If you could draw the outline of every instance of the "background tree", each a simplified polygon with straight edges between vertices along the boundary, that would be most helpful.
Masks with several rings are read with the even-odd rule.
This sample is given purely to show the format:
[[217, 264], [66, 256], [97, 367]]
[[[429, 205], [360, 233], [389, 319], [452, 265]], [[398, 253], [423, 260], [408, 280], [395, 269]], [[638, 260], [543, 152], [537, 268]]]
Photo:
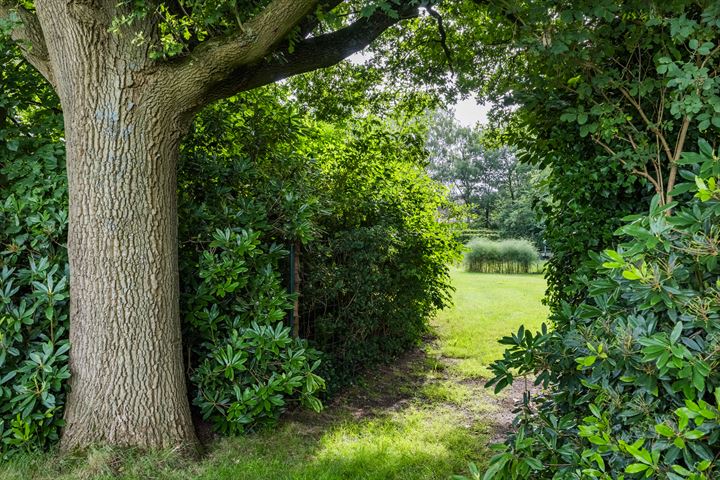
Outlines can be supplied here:
[[503, 135], [494, 129], [479, 126], [465, 127], [459, 124], [452, 111], [438, 110], [430, 117], [427, 147], [430, 153], [430, 162], [428, 169], [432, 177], [449, 187], [452, 197], [457, 203], [467, 206], [473, 217], [466, 220], [471, 226], [497, 230], [503, 238], [527, 238], [539, 242], [541, 228], [532, 207], [533, 200], [531, 182], [536, 169], [529, 165], [523, 165], [518, 162], [514, 149], [504, 144]]
[[548, 198], [547, 177], [547, 172], [539, 170], [532, 165], [516, 162], [508, 172], [506, 185], [494, 207], [491, 218], [492, 223], [501, 238], [524, 238], [532, 241], [541, 252], [545, 244], [544, 235], [545, 231], [544, 222], [537, 207]]
[[438, 110], [431, 118], [427, 146], [431, 154], [429, 169], [431, 176], [449, 187], [453, 198], [460, 203], [467, 206], [485, 228], [490, 228], [490, 211], [497, 198], [499, 186], [507, 176], [508, 157], [504, 151], [486, 149], [482, 143], [480, 129], [460, 125], [451, 111]]

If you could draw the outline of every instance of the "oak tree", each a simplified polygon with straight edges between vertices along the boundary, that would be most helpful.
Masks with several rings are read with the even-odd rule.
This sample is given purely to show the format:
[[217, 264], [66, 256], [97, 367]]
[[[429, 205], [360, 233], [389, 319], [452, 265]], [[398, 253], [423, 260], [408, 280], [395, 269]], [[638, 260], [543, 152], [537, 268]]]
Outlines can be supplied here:
[[60, 99], [64, 115], [70, 207], [68, 248], [71, 271], [71, 391], [67, 401], [62, 446], [67, 449], [99, 443], [126, 446], [195, 448], [196, 442], [185, 386], [178, 301], [176, 168], [179, 145], [197, 112], [210, 102], [289, 77], [332, 65], [362, 49], [394, 25], [432, 9], [430, 1], [402, 0], [367, 2], [324, 0], [211, 1], [207, 0], [46, 0], [26, 1], [0, 0], [0, 27], [16, 41], [27, 59], [50, 83]]

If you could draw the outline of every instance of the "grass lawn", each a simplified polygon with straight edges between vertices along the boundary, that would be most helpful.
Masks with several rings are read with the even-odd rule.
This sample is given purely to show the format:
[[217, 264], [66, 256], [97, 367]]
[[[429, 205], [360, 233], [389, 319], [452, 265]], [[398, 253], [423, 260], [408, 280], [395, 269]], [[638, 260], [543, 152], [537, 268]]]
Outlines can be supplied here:
[[439, 348], [443, 356], [459, 359], [454, 366], [462, 376], [488, 378], [487, 365], [496, 359], [502, 357], [503, 347], [496, 341], [511, 332], [516, 332], [521, 325], [531, 330], [538, 330], [542, 322], [547, 318], [548, 310], [540, 301], [544, 294], [546, 284], [543, 276], [538, 274], [524, 275], [506, 275], [469, 273], [458, 270], [453, 272], [453, 283], [456, 288], [454, 308], [441, 312], [436, 321], [436, 328], [440, 337]]
[[373, 371], [328, 406], [322, 414], [300, 413], [289, 414], [275, 429], [236, 438], [221, 439], [210, 446], [206, 456], [199, 460], [187, 460], [170, 451], [147, 454], [128, 450], [95, 449], [79, 456], [63, 456], [54, 453], [19, 456], [0, 466], [0, 480], [130, 479], [285, 480], [444, 480], [465, 471], [468, 461], [483, 462], [489, 455], [487, 445], [509, 423], [509, 399], [492, 395], [483, 388], [481, 379], [488, 363], [501, 355], [502, 350], [495, 340], [523, 324], [536, 328], [548, 314], [540, 302], [544, 289], [544, 281], [540, 275], [506, 275], [472, 274], [455, 271], [453, 277], [456, 288], [456, 307], [440, 314], [435, 322], [439, 338], [421, 350], [411, 353], [389, 366]]

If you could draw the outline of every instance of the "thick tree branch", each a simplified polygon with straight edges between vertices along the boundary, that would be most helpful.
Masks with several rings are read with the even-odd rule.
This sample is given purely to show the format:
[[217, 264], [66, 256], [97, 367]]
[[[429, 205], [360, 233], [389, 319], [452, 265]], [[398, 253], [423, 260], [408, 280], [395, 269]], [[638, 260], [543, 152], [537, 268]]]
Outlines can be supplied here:
[[36, 15], [14, 2], [6, 0], [0, 0], [0, 20], [5, 20], [13, 22], [11, 33], [11, 37], [17, 44], [26, 60], [38, 70], [50, 83], [54, 85], [54, 77], [50, 60], [42, 29]]
[[172, 75], [190, 80], [184, 88], [197, 88], [201, 91], [204, 86], [222, 82], [234, 71], [242, 66], [255, 63], [270, 54], [297, 27], [317, 8], [320, 0], [273, 0], [265, 9], [239, 28], [239, 32], [231, 37], [220, 37], [209, 40], [201, 44], [179, 63], [171, 66]]
[[350, 25], [334, 32], [310, 38], [296, 44], [292, 52], [287, 50], [276, 53], [273, 57], [255, 65], [243, 66], [235, 70], [228, 80], [209, 88], [203, 103], [208, 103], [218, 99], [275, 82], [296, 75], [331, 66], [364, 49], [391, 27], [401, 21], [419, 16], [418, 7], [408, 5], [400, 9], [399, 16], [393, 17], [379, 11], [367, 18], [361, 18]]

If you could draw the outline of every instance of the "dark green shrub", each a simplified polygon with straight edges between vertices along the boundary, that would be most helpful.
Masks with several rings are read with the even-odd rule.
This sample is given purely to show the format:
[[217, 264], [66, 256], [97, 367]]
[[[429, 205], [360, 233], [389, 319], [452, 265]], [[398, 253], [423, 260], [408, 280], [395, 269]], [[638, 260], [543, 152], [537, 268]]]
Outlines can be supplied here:
[[315, 201], [307, 192], [312, 165], [307, 157], [296, 153], [297, 143], [307, 128], [292, 103], [282, 105], [276, 98], [285, 94], [283, 90], [267, 89], [215, 105], [205, 111], [196, 119], [192, 133], [184, 143], [179, 174], [181, 227], [180, 269], [183, 280], [181, 286], [185, 345], [193, 353], [189, 360], [191, 396], [204, 417], [223, 433], [235, 433], [274, 421], [290, 406], [299, 404], [318, 410], [322, 407], [317, 396], [324, 387], [324, 381], [316, 375], [319, 364], [319, 352], [309, 348], [304, 340], [293, 338], [285, 324], [295, 298], [288, 293], [286, 283], [288, 245], [313, 240]]
[[295, 401], [318, 412], [323, 408], [317, 395], [325, 386], [324, 380], [314, 373], [320, 365], [319, 352], [308, 348], [303, 340], [291, 337], [290, 328], [278, 323], [274, 326], [253, 324], [249, 327], [234, 329], [228, 339], [224, 339], [223, 345], [213, 344], [214, 349], [210, 351], [197, 368], [192, 378], [197, 394], [194, 403], [199, 406], [204, 417], [211, 420], [221, 433], [238, 433], [259, 424], [274, 423], [289, 404]]
[[27, 450], [46, 447], [57, 440], [62, 423], [62, 410], [65, 400], [65, 381], [69, 376], [67, 364], [68, 292], [67, 254], [64, 245], [67, 223], [67, 192], [64, 174], [64, 150], [59, 140], [62, 133], [62, 118], [54, 108], [57, 100], [33, 69], [17, 61], [17, 53], [0, 38], [0, 458], [9, 450]]
[[257, 232], [216, 231], [208, 250], [203, 250], [197, 275], [200, 279], [193, 294], [186, 297], [185, 316], [188, 330], [196, 334], [199, 342], [186, 341], [193, 346], [194, 360], [189, 363], [193, 371], [191, 379], [195, 405], [199, 406], [205, 419], [211, 419], [218, 430], [224, 433], [237, 433], [260, 424], [274, 422], [288, 405], [296, 401], [317, 411], [322, 408], [317, 393], [324, 388], [324, 381], [313, 373], [319, 365], [319, 353], [307, 347], [305, 341], [292, 337], [282, 321], [292, 305], [276, 268], [278, 260], [287, 253], [275, 245], [263, 249]]
[[539, 260], [537, 251], [531, 242], [524, 240], [509, 240], [495, 241], [484, 238], [475, 238], [466, 245], [467, 249], [465, 253], [464, 260], [466, 270], [470, 272], [493, 273], [529, 273], [531, 269]]
[[296, 401], [317, 411], [322, 407], [317, 395], [324, 387], [324, 380], [313, 373], [320, 365], [319, 352], [308, 348], [305, 341], [291, 337], [290, 330], [281, 323], [291, 303], [275, 267], [279, 259], [286, 253], [274, 244], [265, 251], [256, 232], [216, 231], [208, 250], [203, 251], [197, 275], [201, 279], [194, 294], [188, 297], [185, 310], [187, 326], [201, 341], [194, 343], [195, 360], [190, 362], [194, 370], [191, 379], [195, 395], [194, 404], [200, 408], [205, 419], [210, 419], [217, 429], [224, 433], [238, 433], [255, 426], [274, 422], [288, 405]]
[[418, 124], [401, 126], [396, 122], [369, 117], [346, 127], [326, 125], [315, 149], [318, 164], [322, 171], [318, 184], [321, 213], [316, 220], [322, 235], [308, 244], [302, 255], [301, 333], [328, 356], [326, 374], [331, 389], [353, 380], [359, 372], [374, 364], [387, 360], [416, 345], [428, 329], [428, 321], [437, 310], [449, 304], [451, 289], [448, 266], [457, 259], [460, 246], [454, 239], [455, 225], [438, 220], [440, 211], [453, 212], [453, 206], [446, 198], [441, 187], [425, 174], [426, 153], [423, 147], [424, 134]]
[[[720, 199], [718, 158], [706, 142], [701, 142], [701, 154], [686, 154], [683, 163], [694, 164], [698, 180], [678, 186], [676, 193], [696, 191], [695, 199], [662, 207], [656, 197], [647, 216], [633, 216], [619, 232], [627, 240], [616, 249], [592, 255], [597, 274], [585, 281], [589, 294], [577, 307], [567, 303], [552, 318], [554, 330], [533, 334], [522, 329], [501, 342], [509, 346], [504, 358], [491, 366], [496, 376], [488, 383], [501, 390], [518, 376], [532, 374], [547, 391], [535, 398], [526, 397], [517, 421], [518, 429], [493, 460], [485, 478], [569, 479], [662, 478], [673, 480], [718, 478], [720, 445], [720, 298]], [[686, 178], [693, 178], [693, 172], [684, 172]]]

